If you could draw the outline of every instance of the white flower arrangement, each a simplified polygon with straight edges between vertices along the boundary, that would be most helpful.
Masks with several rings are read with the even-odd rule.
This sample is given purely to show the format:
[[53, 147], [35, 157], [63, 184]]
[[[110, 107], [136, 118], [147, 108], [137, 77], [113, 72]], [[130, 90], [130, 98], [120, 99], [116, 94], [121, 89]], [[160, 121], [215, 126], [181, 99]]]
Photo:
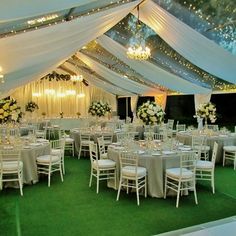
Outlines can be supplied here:
[[137, 114], [138, 118], [140, 119], [147, 125], [159, 124], [163, 122], [164, 121], [164, 117], [165, 113], [161, 107], [157, 104], [154, 102], [147, 101], [147, 102], [142, 104], [138, 109]]
[[193, 116], [196, 118], [201, 118], [205, 119], [206, 122], [208, 118], [213, 124], [215, 122], [217, 118], [216, 115], [216, 109], [215, 105], [210, 102], [207, 103], [204, 103], [199, 105], [199, 107], [198, 107], [195, 115]]
[[0, 123], [6, 123], [10, 121], [12, 121], [19, 122], [19, 121], [22, 116], [21, 108], [18, 106], [16, 100], [12, 99], [2, 99], [4, 100], [0, 100]]
[[111, 113], [111, 107], [106, 101], [105, 103], [101, 101], [97, 101], [99, 102], [92, 102], [92, 103], [89, 108], [88, 113], [89, 113], [93, 116], [97, 116], [102, 117], [100, 116], [105, 116], [106, 113]]
[[38, 109], [39, 109], [38, 105], [34, 102], [32, 101], [30, 101], [26, 104], [25, 109], [25, 110], [32, 113], [33, 112]]

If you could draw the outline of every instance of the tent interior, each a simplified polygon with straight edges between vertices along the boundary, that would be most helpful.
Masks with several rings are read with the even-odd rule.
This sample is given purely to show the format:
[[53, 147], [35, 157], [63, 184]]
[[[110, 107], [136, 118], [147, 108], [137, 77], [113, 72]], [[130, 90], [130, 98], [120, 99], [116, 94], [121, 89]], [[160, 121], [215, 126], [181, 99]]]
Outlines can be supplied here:
[[[206, 235], [235, 235], [236, 219], [236, 183], [235, 179], [236, 157], [236, 9], [236, 1], [228, 0], [58, 0], [6, 0], [2, 0], [0, 6], [0, 130], [6, 130], [4, 134], [0, 134], [0, 235], [154, 235], [158, 233], [165, 235], [183, 235], [183, 232], [163, 233], [192, 226], [191, 231], [203, 230], [213, 226], [218, 226], [219, 222], [206, 224], [213, 221], [229, 217], [234, 228]], [[182, 184], [184, 190], [180, 191], [180, 176], [177, 195], [166, 194], [167, 178], [168, 161], [174, 161], [169, 168], [182, 168], [180, 161], [184, 152], [191, 153], [192, 157], [198, 152], [198, 158], [212, 157], [211, 176], [211, 183], [205, 183], [195, 181], [195, 172], [179, 171], [193, 182]], [[121, 192], [119, 203], [117, 197], [119, 177], [122, 172], [120, 165], [120, 152], [126, 148], [127, 153], [130, 146], [137, 158], [142, 161], [141, 174], [148, 189], [148, 197], [140, 196], [141, 206], [136, 206], [136, 194], [138, 199], [139, 191], [137, 184], [135, 195], [134, 185]], [[15, 146], [23, 153], [17, 163], [18, 186], [3, 183], [3, 153], [12, 150]], [[151, 111], [155, 116], [159, 111], [161, 119], [165, 115], [165, 123], [160, 119], [155, 127], [136, 118], [138, 107], [149, 100], [160, 106], [160, 110]], [[99, 195], [95, 193], [98, 188], [99, 179], [88, 188], [89, 176], [93, 167], [99, 168], [99, 161], [110, 161], [108, 166], [114, 173], [112, 181], [101, 183]], [[217, 131], [208, 129], [207, 122], [203, 125], [203, 118], [194, 116], [201, 105], [209, 102], [214, 111], [217, 106]], [[92, 154], [91, 148], [96, 149], [96, 134], [101, 135], [104, 130], [113, 132], [108, 145], [104, 149], [107, 160], [98, 159], [90, 161]], [[87, 110], [97, 100], [112, 106], [112, 115], [104, 118], [92, 117]], [[25, 119], [20, 123], [15, 122], [10, 113], [14, 108], [7, 103], [11, 99], [18, 104]], [[137, 137], [136, 129], [131, 139], [128, 135], [119, 143], [117, 134], [122, 130], [122, 124], [126, 128], [140, 128], [142, 137]], [[154, 140], [145, 137], [145, 129], [153, 129], [157, 127], [160, 132], [165, 131], [165, 139]], [[94, 139], [93, 147], [86, 139], [88, 151], [81, 154], [83, 131], [89, 133]], [[151, 55], [142, 55], [136, 58], [128, 56], [129, 52], [140, 47], [150, 51]], [[233, 145], [228, 153], [234, 154], [225, 162], [234, 160], [234, 170], [231, 164], [223, 167], [226, 145]], [[201, 146], [207, 155], [203, 157], [201, 151], [194, 149], [193, 136], [202, 136]], [[26, 105], [33, 101], [40, 108], [34, 113], [26, 109]], [[55, 140], [64, 142], [59, 152], [55, 151], [52, 144]], [[17, 134], [12, 138], [9, 131], [13, 129], [27, 131], [26, 135]], [[49, 163], [46, 178], [42, 177], [40, 170], [45, 163]], [[52, 173], [50, 168], [56, 161], [58, 174]], [[36, 131], [43, 131], [44, 137], [36, 140]], [[173, 122], [184, 125], [184, 130], [177, 130]], [[109, 131], [103, 123], [116, 122]], [[60, 129], [61, 122], [66, 120], [69, 128]], [[180, 208], [175, 208], [176, 196], [180, 197]], [[198, 204], [193, 195], [197, 183]], [[19, 195], [19, 186], [21, 191], [24, 185], [24, 197]], [[190, 228], [186, 228], [185, 235], [204, 235], [202, 234], [188, 234]], [[169, 129], [167, 118], [172, 121], [173, 126]], [[185, 141], [176, 140], [179, 133]], [[128, 179], [125, 184], [131, 184], [134, 179]], [[69, 138], [69, 149], [64, 148]], [[212, 187], [215, 178], [216, 190]], [[135, 177], [137, 181], [138, 175], [136, 170]], [[135, 119], [130, 119], [124, 120], [129, 116]], [[79, 127], [85, 121], [86, 125]]]
[[[235, 19], [235, 1], [189, 1], [180, 0], [170, 1], [164, 0], [154, 1], [148, 0], [144, 1], [132, 0], [117, 1], [101, 0], [77, 1], [73, 0], [54, 3], [50, 1], [29, 3], [23, 0], [20, 6], [12, 0], [2, 4], [0, 11], [0, 63], [2, 79], [0, 90], [1, 99], [12, 95], [22, 107], [30, 100], [34, 100], [39, 103], [40, 112], [45, 112], [50, 116], [57, 116], [62, 110], [69, 116], [79, 111], [82, 115], [86, 116], [89, 104], [94, 100], [106, 100], [112, 104], [113, 111], [117, 110], [116, 97], [154, 96], [159, 103], [165, 108], [167, 95], [184, 94], [194, 94], [197, 99], [209, 99], [209, 94], [235, 92], [235, 64], [236, 60]], [[151, 50], [151, 57], [145, 61], [129, 59], [126, 54], [127, 48], [138, 43], [148, 46]], [[72, 82], [69, 78], [73, 75], [83, 75], [82, 82]]]

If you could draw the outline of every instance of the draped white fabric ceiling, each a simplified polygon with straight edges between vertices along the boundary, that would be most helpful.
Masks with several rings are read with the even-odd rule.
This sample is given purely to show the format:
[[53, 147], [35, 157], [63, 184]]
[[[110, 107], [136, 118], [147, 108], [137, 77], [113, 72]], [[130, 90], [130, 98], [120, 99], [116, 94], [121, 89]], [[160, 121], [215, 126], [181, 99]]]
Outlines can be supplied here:
[[[111, 70], [97, 61], [78, 51], [89, 42], [97, 38], [100, 45], [143, 77], [146, 82], [160, 85], [175, 91], [187, 94], [207, 94], [211, 93], [211, 89], [190, 81], [184, 79], [175, 74], [169, 72], [148, 61], [144, 62], [136, 61], [128, 59], [125, 54], [126, 49], [118, 43], [104, 34], [131, 12], [136, 13], [135, 7], [141, 2], [140, 9], [140, 20], [151, 28], [174, 49], [195, 65], [225, 81], [235, 84], [236, 81], [235, 72], [236, 57], [223, 49], [215, 43], [204, 37], [166, 11], [151, 0], [127, 2], [123, 1], [122, 4], [106, 8], [91, 14], [82, 16], [59, 24], [55, 24], [11, 36], [0, 38], [0, 65], [4, 75], [5, 83], [0, 86], [0, 96], [3, 97], [10, 94], [14, 89], [31, 81], [39, 79], [54, 70], [63, 63], [65, 67], [70, 68], [75, 74], [80, 73], [84, 74], [89, 82], [94, 85], [102, 88], [113, 94], [129, 96], [133, 94], [143, 95], [144, 94], [159, 94], [163, 93], [163, 89], [134, 81]], [[92, 13], [94, 4], [99, 2], [95, 0], [39, 1], [30, 2], [26, 0], [22, 0], [20, 6], [16, 4], [16, 0], [10, 0], [1, 4], [0, 13], [0, 24], [30, 17], [34, 17], [80, 6], [89, 5]], [[85, 71], [77, 68], [65, 60], [73, 60], [70, 56], [75, 55], [92, 70], [97, 74], [92, 75]]]

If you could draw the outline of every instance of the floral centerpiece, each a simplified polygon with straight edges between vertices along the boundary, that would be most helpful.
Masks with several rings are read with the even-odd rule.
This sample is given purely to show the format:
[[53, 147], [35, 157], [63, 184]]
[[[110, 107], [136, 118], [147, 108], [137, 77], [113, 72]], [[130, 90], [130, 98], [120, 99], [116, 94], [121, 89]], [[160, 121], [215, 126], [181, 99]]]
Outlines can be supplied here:
[[82, 113], [78, 112], [76, 114], [79, 119], [81, 115], [81, 114]]
[[93, 116], [100, 116], [98, 117], [104, 116], [108, 113], [111, 113], [111, 107], [106, 101], [105, 103], [101, 101], [97, 101], [99, 102], [92, 102], [92, 103], [89, 108], [88, 113], [89, 113]]
[[64, 112], [60, 112], [59, 114], [61, 119], [62, 117], [63, 119], [64, 113]]
[[147, 102], [142, 104], [138, 109], [137, 114], [138, 118], [140, 119], [147, 125], [159, 124], [163, 122], [164, 121], [164, 117], [165, 113], [161, 107], [157, 104], [155, 102], [147, 101]]
[[26, 104], [25, 109], [25, 110], [32, 113], [33, 111], [34, 113], [34, 111], [39, 109], [38, 105], [34, 102], [32, 101], [30, 101]]
[[217, 118], [216, 117], [216, 109], [215, 105], [210, 102], [209, 102], [207, 103], [200, 104], [196, 111], [196, 114], [193, 116], [196, 118], [200, 118], [205, 119], [205, 123], [207, 123], [208, 118], [212, 124], [213, 123], [215, 122]]
[[6, 123], [12, 121], [19, 122], [22, 115], [21, 109], [17, 104], [16, 100], [12, 99], [2, 99], [4, 100], [0, 100], [0, 123]]

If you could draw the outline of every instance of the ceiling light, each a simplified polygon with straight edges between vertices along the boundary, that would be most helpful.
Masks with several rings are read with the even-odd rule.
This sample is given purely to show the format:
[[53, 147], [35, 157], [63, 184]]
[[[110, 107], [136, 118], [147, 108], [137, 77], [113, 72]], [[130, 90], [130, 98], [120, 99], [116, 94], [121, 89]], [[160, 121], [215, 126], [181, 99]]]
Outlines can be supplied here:
[[53, 89], [45, 89], [45, 94], [50, 95], [54, 95], [55, 94], [55, 90]]
[[71, 81], [76, 82], [82, 82], [83, 80], [83, 76], [81, 75], [75, 75], [71, 76]]

